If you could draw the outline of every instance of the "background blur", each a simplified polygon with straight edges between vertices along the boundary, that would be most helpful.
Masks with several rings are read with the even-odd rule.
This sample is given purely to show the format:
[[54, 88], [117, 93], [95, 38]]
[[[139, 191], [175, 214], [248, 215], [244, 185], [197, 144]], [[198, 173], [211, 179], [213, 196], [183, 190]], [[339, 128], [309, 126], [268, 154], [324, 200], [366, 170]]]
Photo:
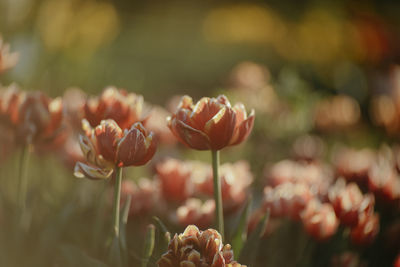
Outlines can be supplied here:
[[[67, 87], [76, 86], [90, 93], [100, 92], [106, 85], [113, 85], [143, 94], [147, 101], [162, 104], [173, 94], [190, 94], [196, 97], [213, 94], [214, 90], [226, 87], [230, 70], [239, 62], [248, 60], [268, 66], [273, 82], [277, 82], [281, 79], [290, 84], [283, 89], [277, 88], [278, 95], [283, 90], [293, 90], [306, 86], [311, 89], [326, 93], [348, 93], [365, 107], [370, 92], [382, 89], [379, 83], [391, 64], [399, 61], [400, 2], [394, 1], [309, 1], [228, 1], [173, 1], [137, 1], [119, 0], [115, 1], [87, 0], [0, 0], [0, 30], [5, 40], [11, 44], [12, 50], [20, 53], [19, 64], [2, 79], [3, 85], [15, 80], [25, 89], [43, 90], [53, 96], [62, 94]], [[298, 83], [299, 78], [305, 82]]]

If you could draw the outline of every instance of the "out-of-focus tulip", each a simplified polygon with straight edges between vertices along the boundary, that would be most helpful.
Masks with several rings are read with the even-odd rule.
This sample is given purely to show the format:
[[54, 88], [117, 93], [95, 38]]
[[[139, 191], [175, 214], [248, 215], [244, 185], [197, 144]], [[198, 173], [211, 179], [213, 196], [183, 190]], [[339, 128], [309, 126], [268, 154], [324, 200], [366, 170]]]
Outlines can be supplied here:
[[352, 252], [347, 252], [347, 251], [343, 253], [342, 254], [333, 256], [332, 260], [332, 264], [331, 267], [363, 267], [367, 265], [361, 261], [359, 255]]
[[38, 91], [34, 92], [26, 92], [20, 91], [13, 84], [2, 93], [0, 108], [0, 123], [12, 128], [15, 134], [17, 144], [32, 144], [39, 147], [46, 148], [52, 148], [60, 146], [64, 141], [66, 136], [63, 132], [63, 107], [61, 98], [52, 99], [48, 97], [43, 93]]
[[84, 106], [84, 113], [86, 119], [92, 127], [99, 125], [102, 120], [113, 119], [121, 129], [129, 129], [132, 124], [138, 122], [144, 122], [145, 118], [143, 113], [144, 105], [144, 101], [142, 96], [112, 87], [107, 87], [99, 97], [92, 97], [87, 100]]
[[168, 127], [165, 122], [169, 114], [168, 111], [163, 108], [158, 106], [153, 106], [151, 110], [149, 117], [146, 119], [145, 124], [146, 128], [154, 132], [160, 144], [171, 145], [175, 144], [177, 141], [176, 137], [174, 136]]
[[242, 142], [247, 138], [251, 131], [253, 126], [255, 116], [253, 110], [248, 117], [244, 105], [238, 103], [232, 108], [229, 100], [222, 95], [216, 98], [212, 98], [204, 97], [194, 105], [191, 97], [185, 95], [179, 104], [177, 112], [168, 118], [168, 125], [173, 133], [178, 139], [181, 142], [187, 146], [199, 150], [212, 150], [217, 151], [227, 146], [236, 145]]
[[207, 228], [212, 224], [214, 217], [215, 208], [215, 204], [214, 200], [207, 200], [203, 203], [200, 199], [195, 198], [191, 198], [186, 201], [183, 206], [180, 206], [176, 211], [177, 218], [180, 225], [186, 226], [191, 224], [195, 224], [197, 226], [201, 229]]
[[4, 42], [1, 36], [0, 37], [0, 74], [4, 72], [9, 69], [13, 68], [17, 63], [19, 56], [19, 54], [14, 52], [15, 53], [10, 53], [10, 48], [9, 44], [5, 43]]
[[77, 88], [70, 88], [65, 91], [63, 98], [63, 104], [65, 111], [67, 120], [73, 131], [81, 132], [82, 119], [83, 119], [85, 115], [84, 108], [86, 101], [87, 96], [81, 89]]
[[[253, 180], [253, 176], [250, 170], [250, 166], [248, 162], [244, 161], [239, 161], [232, 164], [230, 163], [226, 163], [220, 166], [221, 188], [223, 204], [224, 213], [231, 213], [235, 211], [240, 208], [245, 201], [247, 197], [248, 186], [249, 187]], [[196, 182], [198, 191], [213, 197], [214, 190], [213, 185], [213, 179], [211, 169], [209, 169], [208, 175], [206, 179], [201, 182], [199, 178]]]
[[161, 191], [164, 199], [168, 201], [182, 202], [192, 196], [194, 190], [194, 186], [191, 178], [192, 172], [191, 168], [191, 164], [186, 162], [180, 161], [172, 158], [168, 158], [168, 159], [156, 164], [155, 170], [156, 168], [157, 177], [160, 181]]
[[376, 159], [376, 155], [372, 150], [368, 149], [356, 150], [348, 148], [342, 148], [337, 151], [334, 156], [333, 163], [336, 169], [337, 175], [345, 178], [350, 181], [361, 183], [365, 183], [367, 180], [369, 170], [373, 163]]
[[372, 243], [377, 235], [379, 231], [379, 216], [376, 214], [371, 214], [367, 216], [366, 216], [359, 222], [357, 226], [353, 227], [350, 234], [351, 240], [354, 244], [361, 245], [368, 245]]
[[153, 137], [153, 133], [146, 130], [141, 123], [134, 123], [129, 130], [122, 130], [115, 121], [111, 120], [101, 121], [100, 125], [93, 129], [85, 119], [83, 124], [86, 135], [81, 135], [79, 140], [82, 151], [88, 163], [78, 162], [75, 167], [75, 176], [80, 178], [85, 176], [89, 178], [96, 179], [108, 178], [115, 167], [119, 167], [138, 166], [146, 164], [154, 155], [156, 148], [156, 143]]
[[301, 213], [301, 218], [306, 231], [314, 238], [319, 241], [323, 241], [328, 239], [335, 234], [339, 223], [338, 219], [336, 217], [333, 207], [328, 203], [321, 203], [317, 200], [313, 198], [308, 204], [305, 210]]
[[400, 267], [400, 254], [398, 254], [393, 264], [393, 267]]
[[375, 162], [372, 165], [368, 174], [368, 187], [371, 192], [373, 192], [376, 197], [378, 202], [380, 201], [383, 203], [393, 205], [398, 205], [400, 198], [400, 179], [398, 174], [395, 169], [390, 162], [386, 159], [381, 158], [381, 159]]
[[360, 118], [360, 109], [359, 105], [356, 100], [348, 96], [343, 95], [339, 95], [333, 97], [329, 99], [323, 100], [318, 103], [315, 109], [315, 113], [314, 117], [315, 123], [316, 128], [323, 131], [336, 131], [346, 129], [351, 127], [357, 124]]
[[329, 193], [329, 198], [337, 216], [342, 224], [352, 227], [356, 226], [363, 217], [369, 215], [373, 213], [375, 201], [373, 195], [369, 194], [364, 196], [359, 188], [355, 183], [351, 183], [346, 185], [344, 180], [338, 180], [336, 184], [331, 189]]
[[313, 195], [309, 189], [307, 185], [303, 184], [284, 183], [274, 188], [268, 187], [264, 187], [264, 192], [262, 206], [265, 212], [269, 207], [272, 217], [279, 217], [288, 216], [296, 220], [300, 219], [300, 215], [309, 202], [313, 197]]
[[300, 183], [305, 184], [310, 187], [311, 190], [324, 199], [327, 197], [327, 193], [331, 184], [333, 179], [333, 175], [330, 166], [320, 164], [316, 163], [308, 164], [304, 162], [298, 162], [290, 160], [283, 160], [271, 166], [267, 166], [264, 171], [266, 179], [267, 184], [273, 187], [286, 183], [291, 183], [295, 184]]
[[154, 209], [157, 203], [158, 199], [158, 187], [153, 181], [146, 178], [142, 178], [136, 183], [130, 180], [126, 180], [122, 181], [121, 194], [121, 202], [124, 203], [129, 195], [131, 196], [131, 200], [129, 212], [129, 216], [138, 216], [147, 214]]
[[293, 154], [296, 160], [308, 162], [312, 162], [318, 160], [322, 156], [324, 149], [324, 144], [321, 138], [320, 138], [316, 136], [309, 135], [305, 135], [296, 139], [293, 145]]
[[221, 235], [216, 230], [212, 229], [201, 231], [194, 225], [189, 225], [182, 234], [175, 234], [174, 238], [169, 243], [167, 252], [161, 256], [157, 263], [159, 267], [175, 267], [179, 266], [208, 267], [246, 267], [234, 261], [233, 252], [229, 244], [223, 245]]

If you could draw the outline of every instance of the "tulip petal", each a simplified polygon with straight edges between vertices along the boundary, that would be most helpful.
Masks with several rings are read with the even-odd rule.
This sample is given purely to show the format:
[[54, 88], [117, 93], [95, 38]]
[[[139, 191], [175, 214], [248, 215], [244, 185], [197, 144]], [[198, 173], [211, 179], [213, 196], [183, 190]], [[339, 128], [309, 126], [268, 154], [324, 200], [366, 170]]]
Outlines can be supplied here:
[[248, 118], [241, 123], [241, 124], [236, 127], [234, 135], [233, 135], [229, 145], [235, 145], [240, 143], [244, 141], [249, 135], [253, 127], [254, 123], [255, 116], [254, 114], [254, 110], [252, 110]]
[[219, 150], [228, 145], [231, 139], [235, 129], [236, 121], [236, 117], [232, 108], [224, 107], [210, 120], [205, 124], [204, 130], [205, 134], [209, 137], [212, 150]]
[[135, 165], [142, 160], [145, 155], [146, 155], [147, 149], [145, 142], [145, 138], [143, 134], [138, 128], [132, 127], [125, 135], [118, 144], [118, 149], [117, 154], [118, 164], [122, 164], [122, 166], [128, 166]]
[[106, 179], [110, 177], [113, 171], [112, 169], [104, 169], [97, 167], [94, 166], [90, 166], [81, 162], [77, 162], [74, 169], [74, 174], [77, 178], [81, 178], [86, 177], [90, 179]]
[[172, 128], [174, 129], [174, 133], [176, 133], [176, 134], [184, 144], [192, 148], [199, 150], [209, 150], [210, 148], [210, 142], [208, 137], [203, 132], [199, 131], [179, 120], [173, 120], [172, 123]]
[[198, 130], [203, 131], [204, 128], [206, 123], [216, 115], [221, 109], [225, 107], [224, 105], [220, 103], [217, 99], [213, 98], [204, 97], [199, 101], [198, 101], [194, 107], [192, 112], [190, 115], [190, 122], [185, 121], [185, 123], [189, 125]]
[[117, 147], [119, 140], [123, 134], [121, 128], [117, 125], [115, 121], [111, 120], [107, 120], [102, 122], [94, 129], [94, 134], [96, 142], [96, 146], [99, 154], [101, 154], [105, 160], [115, 162], [116, 156]]

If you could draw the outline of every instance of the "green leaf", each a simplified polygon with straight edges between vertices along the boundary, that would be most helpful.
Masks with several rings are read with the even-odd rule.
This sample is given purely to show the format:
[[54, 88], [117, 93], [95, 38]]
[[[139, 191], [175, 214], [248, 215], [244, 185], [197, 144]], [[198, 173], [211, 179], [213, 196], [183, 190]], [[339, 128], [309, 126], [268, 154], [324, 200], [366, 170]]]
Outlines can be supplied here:
[[232, 247], [234, 252], [234, 255], [240, 255], [240, 253], [247, 238], [247, 223], [250, 211], [250, 208], [252, 200], [253, 199], [249, 198], [241, 214], [236, 231], [231, 240]]
[[245, 264], [249, 266], [253, 266], [254, 261], [257, 255], [258, 249], [260, 242], [261, 239], [264, 234], [269, 220], [269, 216], [270, 212], [269, 209], [268, 209], [263, 216], [260, 221], [257, 225], [255, 229], [251, 234], [247, 240], [240, 254], [239, 261], [241, 264]]
[[153, 215], [153, 220], [154, 220], [157, 226], [161, 231], [161, 234], [162, 232], [164, 238], [163, 238], [165, 243], [167, 247], [170, 241], [171, 237], [170, 233], [167, 228], [164, 224], [158, 217], [154, 216]]

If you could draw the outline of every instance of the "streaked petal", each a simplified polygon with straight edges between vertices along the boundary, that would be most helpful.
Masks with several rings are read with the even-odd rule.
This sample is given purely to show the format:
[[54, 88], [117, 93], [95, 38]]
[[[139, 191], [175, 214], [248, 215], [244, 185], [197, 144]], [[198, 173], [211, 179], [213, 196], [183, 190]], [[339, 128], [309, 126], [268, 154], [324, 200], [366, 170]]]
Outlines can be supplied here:
[[233, 135], [236, 123], [236, 117], [232, 108], [224, 107], [210, 120], [206, 124], [204, 128], [205, 134], [209, 137], [212, 150], [219, 150], [228, 145]]
[[99, 153], [103, 156], [105, 160], [115, 162], [116, 158], [117, 146], [119, 141], [123, 134], [122, 131], [115, 121], [111, 120], [101, 121], [101, 124], [97, 126], [94, 130], [94, 135], [96, 142], [96, 146]]
[[210, 149], [210, 145], [209, 138], [202, 132], [191, 127], [183, 122], [178, 120], [174, 120], [173, 122], [173, 126], [172, 126], [175, 130], [176, 133], [185, 145], [198, 150], [208, 150]]
[[240, 143], [244, 141], [249, 135], [250, 134], [254, 124], [255, 115], [254, 114], [254, 110], [252, 110], [248, 118], [241, 123], [241, 124], [236, 127], [235, 132], [231, 140], [229, 145], [235, 145]]
[[82, 178], [86, 177], [90, 179], [106, 179], [110, 177], [113, 171], [112, 169], [102, 169], [98, 167], [92, 166], [90, 166], [81, 162], [77, 162], [74, 169], [74, 175], [78, 178]]

